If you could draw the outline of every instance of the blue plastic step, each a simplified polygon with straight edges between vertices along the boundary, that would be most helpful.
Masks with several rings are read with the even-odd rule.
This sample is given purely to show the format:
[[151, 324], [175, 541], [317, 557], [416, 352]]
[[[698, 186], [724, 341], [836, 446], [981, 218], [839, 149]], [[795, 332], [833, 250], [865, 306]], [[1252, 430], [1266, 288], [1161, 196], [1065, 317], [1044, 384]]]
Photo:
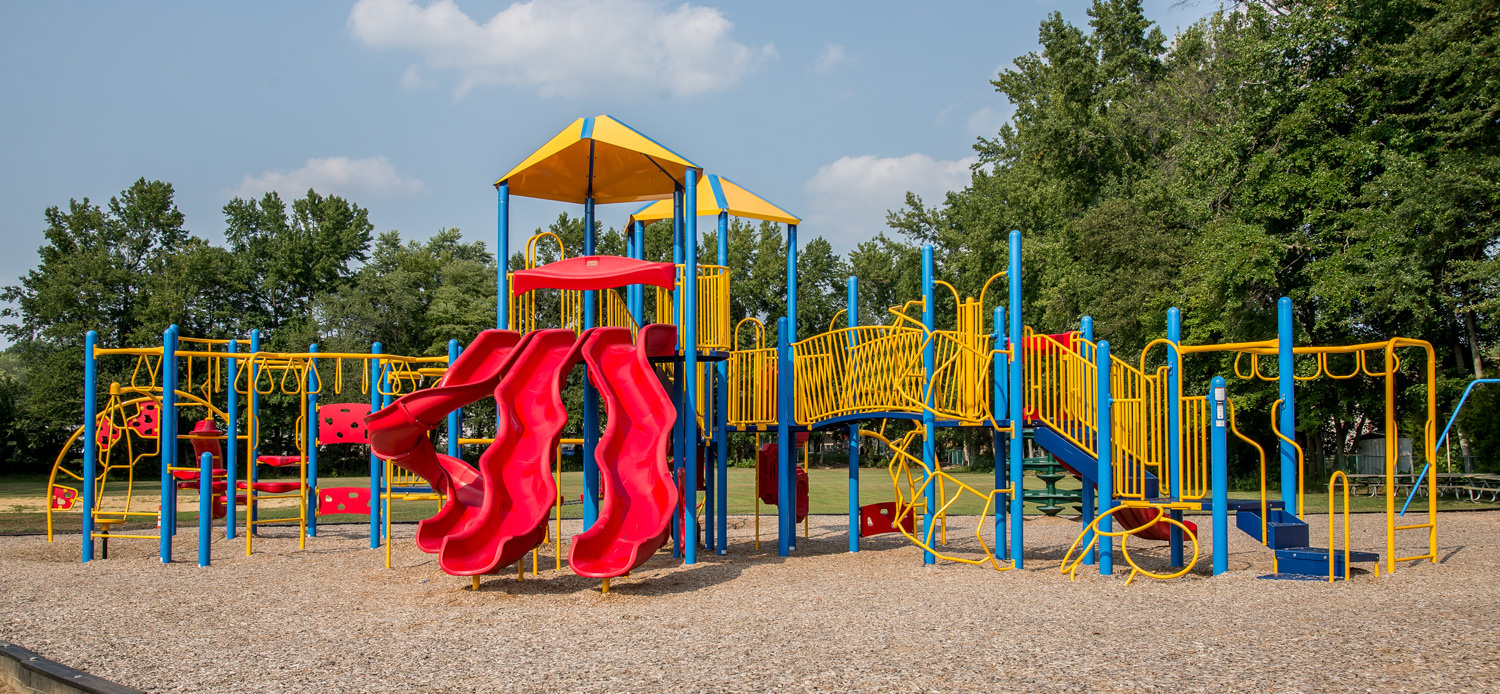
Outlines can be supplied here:
[[[1326, 579], [1329, 574], [1329, 552], [1326, 548], [1300, 547], [1276, 550], [1278, 574], [1290, 577], [1312, 577]], [[1378, 561], [1378, 554], [1372, 552], [1352, 551], [1348, 555], [1350, 563], [1365, 563]], [[1342, 580], [1345, 567], [1343, 551], [1339, 550], [1333, 553], [1334, 561], [1333, 571], [1336, 580]]]
[[1267, 538], [1262, 537], [1262, 522], [1258, 501], [1252, 509], [1239, 509], [1236, 513], [1236, 527], [1258, 541], [1264, 540], [1265, 544], [1273, 550], [1305, 547], [1309, 545], [1309, 529], [1306, 523], [1281, 509], [1270, 509], [1265, 525]]

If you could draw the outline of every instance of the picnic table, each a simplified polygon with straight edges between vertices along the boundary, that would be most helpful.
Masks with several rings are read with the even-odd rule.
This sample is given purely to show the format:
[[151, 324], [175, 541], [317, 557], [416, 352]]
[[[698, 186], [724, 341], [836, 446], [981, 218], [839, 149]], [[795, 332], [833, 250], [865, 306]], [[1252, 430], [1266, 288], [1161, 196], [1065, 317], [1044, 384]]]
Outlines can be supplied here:
[[[1484, 501], [1500, 504], [1500, 474], [1476, 473], [1437, 473], [1435, 477], [1439, 497], [1452, 493], [1455, 500], [1467, 500], [1473, 503]], [[1385, 474], [1352, 474], [1348, 476], [1351, 493], [1358, 494], [1363, 490], [1371, 497], [1377, 496], [1384, 492], [1387, 481]], [[1409, 494], [1413, 485], [1417, 483], [1418, 476], [1413, 474], [1399, 474], [1393, 476], [1395, 496], [1404, 496]], [[1424, 483], [1417, 493], [1425, 497], [1428, 488]]]

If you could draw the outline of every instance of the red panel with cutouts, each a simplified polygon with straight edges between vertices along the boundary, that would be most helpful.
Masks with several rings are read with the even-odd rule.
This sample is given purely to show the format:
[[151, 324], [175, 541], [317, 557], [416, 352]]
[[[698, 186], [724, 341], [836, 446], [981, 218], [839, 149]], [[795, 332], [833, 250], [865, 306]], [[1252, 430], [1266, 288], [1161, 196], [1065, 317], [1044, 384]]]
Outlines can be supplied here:
[[330, 404], [319, 407], [318, 438], [318, 445], [343, 444], [368, 444], [368, 434], [364, 418], [370, 414], [371, 409], [369, 404], [350, 403], [352, 404]]
[[159, 406], [154, 401], [138, 404], [136, 415], [127, 420], [126, 425], [135, 431], [139, 435], [145, 437], [154, 437], [158, 436], [159, 420]]
[[363, 487], [339, 487], [320, 489], [318, 495], [317, 515], [358, 514], [366, 515], [370, 514], [370, 489]]
[[66, 510], [71, 509], [77, 500], [78, 492], [74, 489], [63, 487], [52, 487], [51, 508], [54, 510]]
[[120, 437], [122, 433], [107, 417], [101, 416], [97, 419], [96, 440], [96, 444], [106, 449], [112, 446]]
[[[898, 510], [895, 502], [885, 502], [865, 505], [860, 507], [860, 537], [866, 537], [888, 533], [899, 532], [893, 521]], [[915, 513], [909, 513], [901, 521], [902, 528], [908, 533], [915, 533]]]

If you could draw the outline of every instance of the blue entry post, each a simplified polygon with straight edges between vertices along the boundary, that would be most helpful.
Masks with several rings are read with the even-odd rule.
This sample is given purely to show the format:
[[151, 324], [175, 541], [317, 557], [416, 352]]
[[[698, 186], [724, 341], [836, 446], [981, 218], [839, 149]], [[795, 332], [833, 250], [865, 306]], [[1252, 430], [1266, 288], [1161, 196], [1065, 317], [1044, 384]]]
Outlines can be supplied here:
[[[583, 509], [583, 527], [586, 532], [597, 521], [599, 509], [599, 471], [595, 457], [600, 433], [598, 420], [599, 392], [590, 379], [584, 378], [583, 397], [582, 435], [583, 443], [582, 459], [584, 490]], [[594, 200], [591, 189], [584, 203], [584, 256], [594, 255], [596, 248]], [[582, 318], [584, 331], [596, 326], [596, 291], [585, 291], [582, 296], [583, 305]], [[588, 180], [592, 181], [593, 156], [589, 157], [590, 172]]]
[[[1181, 393], [1181, 356], [1178, 349], [1181, 339], [1181, 316], [1179, 308], [1171, 307], [1167, 315], [1167, 337], [1171, 344], [1168, 359], [1168, 383], [1167, 387], [1168, 409], [1168, 421], [1169, 465], [1171, 477], [1170, 494], [1174, 501], [1181, 499], [1181, 413], [1180, 409]], [[1170, 566], [1182, 567], [1184, 559], [1183, 535], [1180, 528], [1174, 524], [1169, 529]], [[1170, 517], [1180, 522], [1182, 518], [1182, 510], [1170, 510]]]
[[212, 453], [205, 452], [200, 456], [199, 465], [199, 481], [198, 540], [198, 563], [200, 567], [210, 566], [211, 561], [211, 548], [212, 514], [211, 506], [213, 469], [212, 464]]
[[[643, 285], [636, 284], [629, 287], [627, 293], [629, 308], [638, 325], [643, 325], [647, 323], [644, 313], [644, 297], [645, 289]], [[632, 249], [634, 259], [644, 259], [645, 250], [645, 224], [636, 220], [633, 224], [633, 231], [631, 236], [633, 240]]]
[[[795, 382], [793, 346], [797, 340], [797, 324], [800, 316], [797, 303], [798, 285], [798, 225], [789, 223], [786, 227], [787, 264], [786, 330], [785, 370], [781, 372], [781, 392], [787, 403], [787, 422], [789, 426], [795, 422]], [[796, 524], [796, 482], [794, 477], [787, 483], [792, 495], [783, 497], [782, 507], [790, 509], [786, 513], [789, 547], [793, 550], [797, 549]], [[792, 443], [781, 447], [782, 453], [790, 463], [783, 466], [784, 470], [783, 479], [792, 472], [796, 460], [797, 446], [794, 438]]]
[[777, 481], [778, 493], [777, 515], [778, 519], [778, 556], [788, 556], [792, 547], [792, 537], [795, 533], [795, 499], [791, 496], [796, 485], [791, 481], [792, 475], [790, 452], [792, 441], [790, 428], [794, 413], [790, 373], [792, 369], [790, 354], [789, 330], [787, 317], [780, 317], [777, 327], [778, 351], [778, 392], [777, 403], [778, 477]]
[[[1108, 512], [1113, 507], [1112, 488], [1112, 424], [1111, 365], [1110, 346], [1109, 341], [1100, 341], [1096, 350], [1097, 395], [1098, 411], [1097, 416], [1098, 508], [1101, 515]], [[1112, 531], [1112, 517], [1103, 517], [1098, 523], [1097, 561], [1100, 575], [1112, 575], [1112, 538], [1105, 534]]]
[[[317, 359], [312, 357], [306, 379], [306, 396], [305, 400], [306, 414], [306, 455], [307, 463], [305, 520], [307, 537], [317, 537], [317, 510], [318, 452], [317, 445], [319, 424], [318, 409], [318, 388]], [[317, 353], [319, 346], [315, 343], [309, 346], [309, 353]]]
[[[685, 406], [685, 379], [684, 360], [678, 359], [672, 365], [672, 396], [677, 415], [673, 427], [673, 437], [672, 484], [678, 485], [687, 463], [687, 444], [685, 436], [685, 419], [688, 415]], [[679, 186], [673, 193], [673, 219], [672, 256], [674, 267], [684, 264], [683, 238], [685, 229], [683, 201], [683, 189]], [[679, 279], [670, 294], [672, 305], [672, 322], [681, 338], [684, 318], [682, 309], [685, 280], [679, 275]], [[673, 558], [683, 557], [683, 517], [686, 512], [679, 509], [672, 518]], [[685, 340], [679, 339], [678, 353], [685, 353]], [[679, 502], [686, 508], [685, 489]]]
[[[379, 394], [379, 408], [389, 407], [393, 402], [394, 398], [391, 392], [392, 375], [388, 368], [382, 368], [380, 380], [376, 382], [378, 386], [376, 390], [385, 392]], [[380, 533], [386, 542], [390, 541], [389, 532], [389, 509], [381, 511], [381, 520]], [[385, 466], [382, 462], [379, 469], [380, 483], [383, 487], [388, 483]]]
[[1010, 502], [1011, 555], [1015, 569], [1024, 568], [1024, 527], [1023, 457], [1022, 442], [1024, 395], [1023, 375], [1024, 363], [1024, 332], [1021, 308], [1022, 293], [1021, 288], [1021, 234], [1019, 230], [1011, 230], [1009, 239], [1008, 283], [1009, 323], [1008, 334], [1011, 338], [1012, 348], [1009, 370], [1009, 414], [1013, 429], [1009, 444], [1009, 458], [1010, 480], [1013, 491]]
[[176, 487], [171, 468], [175, 466], [176, 438], [175, 424], [176, 416], [175, 400], [176, 390], [175, 358], [177, 325], [173, 324], [163, 332], [163, 355], [160, 368], [162, 384], [162, 408], [159, 421], [158, 432], [160, 447], [160, 471], [159, 552], [161, 561], [169, 564], [172, 560], [172, 537], [175, 533], [176, 515]]
[[[929, 473], [924, 485], [925, 507], [922, 532], [925, 543], [929, 548], [935, 535], [934, 525], [938, 503], [936, 478], [934, 474], [937, 469], [935, 446], [936, 431], [935, 418], [930, 407], [932, 383], [935, 367], [935, 347], [931, 338], [935, 327], [935, 294], [933, 250], [931, 244], [924, 244], [921, 251], [921, 280], [923, 295], [923, 309], [924, 345], [922, 354], [924, 386], [922, 393], [924, 404], [930, 405], [923, 408], [921, 419], [924, 429], [922, 460]], [[935, 555], [928, 549], [923, 550], [923, 563], [928, 565], [935, 564]]]
[[[1095, 517], [1096, 497], [1096, 491], [1094, 483], [1081, 476], [1081, 523], [1087, 529]], [[1094, 323], [1091, 316], [1083, 316], [1080, 321], [1080, 337], [1088, 342], [1094, 342]], [[1094, 565], [1095, 557], [1095, 552], [1085, 552], [1081, 562], [1086, 565]], [[1086, 532], [1080, 543], [1084, 546], [1088, 546], [1094, 533], [1090, 530]], [[1085, 347], [1080, 346], [1080, 356], [1086, 359], [1090, 356]]]
[[[848, 482], [847, 487], [849, 522], [848, 531], [849, 552], [858, 552], [860, 548], [861, 523], [860, 514], [860, 472], [859, 461], [860, 425], [856, 422], [848, 427], [849, 446], [848, 457]], [[858, 281], [856, 276], [849, 276], [847, 282], [846, 312], [847, 326], [850, 330], [849, 347], [852, 354], [857, 345], [857, 336], [854, 329], [859, 325], [858, 310]]]
[[685, 203], [684, 266], [682, 286], [684, 295], [683, 307], [685, 394], [684, 436], [688, 458], [685, 468], [684, 494], [685, 498], [684, 528], [685, 564], [690, 565], [697, 562], [698, 531], [697, 504], [699, 441], [696, 415], [698, 394], [696, 384], [699, 376], [697, 334], [697, 250], [698, 244], [696, 190], [696, 169], [687, 169], [684, 174]]
[[[994, 354], [992, 358], [992, 414], [995, 420], [1008, 413], [1009, 394], [1009, 360], [1004, 354]], [[999, 495], [995, 503], [994, 512], [994, 540], [996, 556], [1002, 561], [1009, 558], [1005, 528], [1009, 495]], [[992, 428], [992, 438], [994, 489], [1005, 487], [1006, 467], [1002, 462], [1002, 446], [1010, 437]], [[993, 338], [996, 349], [1006, 349], [1007, 339], [1005, 332], [1005, 309], [997, 306], [993, 311]], [[1019, 423], [1012, 421], [1013, 429], [1019, 427]]]
[[497, 192], [497, 286], [496, 329], [507, 329], [509, 325], [508, 307], [509, 291], [507, 279], [509, 260], [509, 183], [501, 183], [496, 186]]
[[238, 443], [239, 397], [236, 389], [238, 361], [234, 356], [238, 351], [238, 340], [229, 340], [227, 350], [230, 355], [226, 360], [226, 377], [229, 384], [227, 391], [225, 459], [225, 491], [226, 507], [225, 525], [226, 539], [232, 540], [236, 538], [238, 464]]
[[[384, 507], [381, 496], [383, 491], [382, 486], [383, 463], [372, 450], [369, 456], [370, 518], [370, 535], [369, 545], [372, 550], [381, 547], [381, 517]], [[382, 343], [376, 342], [371, 345], [371, 354], [375, 355], [369, 360], [370, 403], [372, 412], [378, 411], [381, 407], [380, 383], [381, 371], [379, 356], [382, 352]]]
[[1212, 522], [1212, 550], [1213, 554], [1212, 569], [1214, 576], [1228, 571], [1228, 510], [1227, 429], [1227, 390], [1225, 380], [1221, 377], [1215, 377], [1212, 381], [1208, 397], [1211, 411], [1211, 450]]
[[[251, 329], [250, 350], [252, 354], [247, 375], [250, 418], [247, 427], [246, 463], [247, 471], [247, 486], [258, 481], [259, 426], [260, 428], [259, 413], [260, 396], [255, 387], [259, 370], [254, 355], [260, 351], [260, 333], [258, 329]], [[259, 534], [253, 523], [258, 517], [257, 509], [247, 504], [247, 534]], [[253, 490], [247, 489], [247, 499]]]
[[[448, 414], [447, 421], [447, 455], [458, 459], [461, 455], [461, 450], [459, 442], [461, 435], [461, 417], [462, 407], [455, 409]], [[457, 339], [450, 339], [448, 345], [448, 364], [450, 369], [462, 353]]]
[[84, 365], [84, 422], [82, 503], [83, 507], [81, 561], [86, 562], [93, 560], [94, 510], [96, 502], [94, 481], [97, 476], [97, 388], [96, 384], [97, 370], [96, 350], [98, 335], [96, 331], [90, 330], [85, 334]]
[[[727, 361], [721, 360], [715, 366], [717, 376], [715, 380], [715, 420], [717, 428], [716, 447], [717, 485], [715, 489], [717, 517], [717, 553], [721, 555], [727, 554], [727, 494], [728, 490], [727, 467], [727, 447], [729, 435], [727, 420], [728, 405], [727, 386], [728, 382]], [[721, 212], [718, 217], [717, 260], [719, 265], [727, 268], [729, 263], [728, 212]]]
[[1284, 439], [1279, 443], [1280, 457], [1280, 481], [1281, 495], [1287, 512], [1297, 516], [1301, 516], [1301, 510], [1297, 506], [1298, 491], [1297, 470], [1297, 459], [1295, 449], [1286, 440], [1295, 440], [1295, 391], [1294, 368], [1294, 329], [1292, 303], [1290, 297], [1281, 297], [1278, 301], [1278, 381], [1281, 404], [1278, 429]]

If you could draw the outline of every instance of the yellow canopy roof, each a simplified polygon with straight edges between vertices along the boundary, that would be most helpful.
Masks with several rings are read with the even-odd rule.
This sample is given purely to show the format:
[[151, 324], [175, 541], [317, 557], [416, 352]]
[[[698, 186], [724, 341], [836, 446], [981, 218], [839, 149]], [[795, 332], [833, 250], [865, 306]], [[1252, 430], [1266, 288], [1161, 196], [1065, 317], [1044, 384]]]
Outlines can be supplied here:
[[[698, 216], [715, 216], [724, 211], [735, 216], [788, 224], [801, 224], [801, 219], [728, 179], [710, 173], [700, 180], [697, 187]], [[631, 225], [637, 221], [648, 223], [673, 218], [673, 203], [668, 199], [652, 203], [635, 212], [630, 218]]]
[[510, 194], [581, 204], [590, 196], [599, 204], [669, 199], [677, 187], [683, 183], [687, 169], [702, 170], [696, 164], [609, 115], [578, 119], [494, 183], [508, 183]]

